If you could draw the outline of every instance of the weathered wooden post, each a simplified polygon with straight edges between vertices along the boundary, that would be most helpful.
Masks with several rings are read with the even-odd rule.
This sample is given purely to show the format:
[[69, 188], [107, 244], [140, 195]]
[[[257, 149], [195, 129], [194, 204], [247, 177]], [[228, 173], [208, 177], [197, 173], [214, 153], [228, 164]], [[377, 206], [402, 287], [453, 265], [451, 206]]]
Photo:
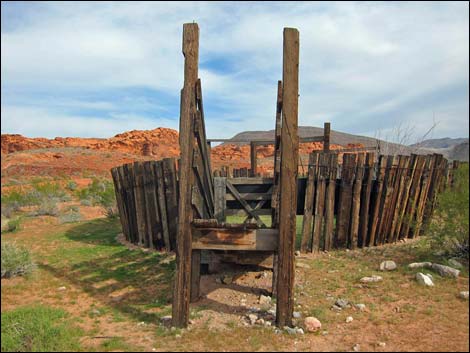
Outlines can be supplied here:
[[176, 255], [176, 268], [173, 297], [172, 314], [172, 325], [178, 327], [186, 327], [189, 319], [189, 311], [191, 279], [192, 236], [191, 231], [192, 212], [191, 197], [194, 176], [192, 172], [193, 146], [193, 132], [196, 109], [195, 102], [196, 90], [196, 83], [198, 76], [198, 61], [199, 29], [197, 23], [190, 23], [183, 26], [183, 53], [185, 58], [184, 69], [184, 86], [181, 92], [180, 121], [180, 150], [181, 155], [179, 169], [179, 185], [180, 189], [179, 198]]
[[257, 153], [256, 155], [257, 144], [253, 141], [251, 141], [250, 144], [250, 155], [251, 177], [256, 177], [257, 169]]
[[327, 153], [330, 149], [330, 124], [329, 122], [325, 122], [324, 125], [324, 136], [323, 151]]
[[298, 165], [298, 81], [299, 59], [299, 33], [297, 29], [291, 28], [284, 28], [283, 45], [283, 84], [281, 142], [280, 201], [279, 239], [278, 248], [277, 304], [276, 314], [277, 326], [281, 327], [292, 324], [292, 318], [294, 302], [294, 257], [296, 230], [297, 185]]

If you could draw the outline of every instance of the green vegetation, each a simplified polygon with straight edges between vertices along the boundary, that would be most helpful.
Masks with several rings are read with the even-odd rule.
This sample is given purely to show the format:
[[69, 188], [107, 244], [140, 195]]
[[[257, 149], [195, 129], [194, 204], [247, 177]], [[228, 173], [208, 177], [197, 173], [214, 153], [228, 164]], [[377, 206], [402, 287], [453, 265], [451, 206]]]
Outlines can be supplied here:
[[455, 182], [453, 188], [449, 188], [439, 195], [437, 201], [437, 207], [435, 211], [433, 219], [428, 230], [429, 242], [432, 249], [439, 251], [442, 255], [453, 256], [469, 259], [469, 165], [466, 163], [461, 165], [455, 174]]
[[63, 352], [80, 350], [80, 346], [79, 339], [81, 335], [81, 330], [71, 324], [70, 319], [67, 320], [68, 315], [64, 310], [43, 306], [31, 306], [29, 307], [21, 307], [10, 311], [2, 312], [1, 319], [1, 351], [8, 351], [45, 352], [52, 351]]
[[35, 267], [35, 265], [32, 260], [29, 252], [25, 247], [19, 246], [13, 242], [8, 242], [2, 241], [1, 248], [1, 278], [7, 278], [27, 274], [33, 271]]
[[103, 179], [94, 178], [91, 184], [87, 187], [77, 191], [77, 195], [81, 201], [82, 204], [87, 203], [94, 205], [98, 205], [102, 206], [105, 210], [106, 215], [110, 218], [117, 217], [118, 213], [116, 203], [114, 187], [113, 182], [109, 180]]
[[19, 217], [16, 218], [8, 221], [7, 226], [5, 232], [15, 232], [21, 229], [21, 218]]

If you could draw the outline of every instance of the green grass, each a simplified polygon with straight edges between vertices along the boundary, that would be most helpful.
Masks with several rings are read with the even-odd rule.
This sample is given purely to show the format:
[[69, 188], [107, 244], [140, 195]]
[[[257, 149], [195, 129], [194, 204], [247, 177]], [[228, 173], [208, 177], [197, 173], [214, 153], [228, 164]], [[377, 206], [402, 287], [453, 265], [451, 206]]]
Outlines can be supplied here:
[[24, 246], [19, 246], [15, 243], [11, 241], [2, 241], [1, 246], [1, 278], [8, 278], [21, 275], [26, 275], [32, 272], [36, 267], [31, 258], [30, 252]]
[[22, 351], [31, 352], [35, 351], [39, 352], [56, 351], [61, 352], [81, 350], [79, 339], [82, 333], [80, 329], [72, 325], [65, 310], [42, 306], [31, 306], [29, 307], [21, 307], [10, 311], [2, 312], [1, 319], [1, 351]]

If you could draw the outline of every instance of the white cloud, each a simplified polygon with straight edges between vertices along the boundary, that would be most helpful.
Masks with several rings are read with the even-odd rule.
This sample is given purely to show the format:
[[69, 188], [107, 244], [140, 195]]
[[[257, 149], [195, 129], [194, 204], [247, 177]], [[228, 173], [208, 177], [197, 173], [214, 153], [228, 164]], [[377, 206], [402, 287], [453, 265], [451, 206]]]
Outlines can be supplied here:
[[[373, 133], [369, 126], [391, 129], [402, 120], [419, 119], [416, 129], [423, 133], [433, 123], [427, 118], [430, 111], [447, 111], [446, 120], [439, 127], [440, 133], [458, 137], [463, 131], [456, 126], [468, 123], [469, 29], [468, 3], [243, 3], [102, 3], [46, 4], [25, 23], [7, 31], [2, 28], [2, 97], [14, 87], [15, 94], [40, 87], [44, 90], [70, 92], [69, 105], [82, 102], [84, 110], [93, 106], [109, 113], [110, 119], [99, 117], [96, 127], [74, 112], [71, 117], [78, 123], [82, 119], [89, 133], [103, 134], [102, 124], [117, 116], [130, 113], [120, 111], [126, 101], [107, 101], [75, 98], [74, 94], [132, 87], [144, 87], [165, 92], [177, 102], [183, 77], [183, 57], [181, 53], [181, 32], [183, 22], [198, 21], [200, 29], [200, 61], [221, 58], [230, 61], [231, 69], [226, 72], [206, 66], [199, 72], [203, 85], [208, 135], [227, 137], [243, 130], [273, 129], [277, 80], [282, 78], [282, 27], [297, 27], [300, 32], [300, 91], [299, 124], [322, 126], [324, 120], [331, 120], [333, 129], [349, 132]], [[165, 116], [174, 126], [179, 106], [176, 102], [173, 112], [162, 104], [147, 101], [149, 110], [155, 105], [155, 115], [167, 110]], [[14, 121], [10, 107], [2, 118], [12, 132], [34, 131]], [[31, 104], [44, 115], [51, 114], [57, 118], [61, 103]], [[467, 92], [455, 92], [459, 99], [437, 95], [438, 99], [428, 98], [435, 92], [446, 91], [450, 87]], [[147, 119], [128, 122], [131, 127], [146, 120], [153, 128], [160, 120]], [[66, 134], [67, 126], [59, 123], [57, 134]], [[399, 116], [389, 119], [392, 112], [399, 112]], [[120, 132], [126, 127], [119, 123]], [[24, 101], [29, 99], [25, 92]]]

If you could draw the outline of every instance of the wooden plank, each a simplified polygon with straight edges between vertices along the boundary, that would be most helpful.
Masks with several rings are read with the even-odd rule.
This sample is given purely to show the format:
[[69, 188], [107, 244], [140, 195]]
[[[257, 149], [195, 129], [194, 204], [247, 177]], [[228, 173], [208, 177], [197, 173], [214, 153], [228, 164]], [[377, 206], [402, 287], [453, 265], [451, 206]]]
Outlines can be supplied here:
[[158, 203], [156, 193], [155, 176], [153, 167], [151, 161], [147, 161], [143, 163], [144, 171], [143, 178], [144, 176], [144, 185], [146, 205], [146, 216], [148, 229], [149, 240], [148, 238], [149, 247], [153, 249], [157, 248], [157, 238], [160, 232], [161, 223], [157, 221], [157, 216], [159, 216], [158, 207]]
[[351, 224], [349, 248], [354, 249], [358, 246], [359, 220], [360, 211], [361, 203], [361, 192], [363, 180], [364, 173], [364, 169], [365, 155], [361, 153], [357, 155], [356, 171], [352, 194]]
[[427, 200], [430, 187], [430, 182], [429, 178], [435, 165], [436, 159], [434, 156], [427, 156], [428, 160], [423, 171], [422, 180], [422, 186], [420, 191], [420, 195], [418, 201], [416, 216], [416, 226], [413, 230], [412, 238], [414, 238], [419, 236], [423, 223], [423, 218]]
[[394, 177], [398, 160], [396, 156], [387, 156], [387, 165], [384, 182], [384, 192], [382, 196], [381, 206], [381, 210], [378, 227], [378, 244], [384, 244], [386, 240], [386, 224], [388, 220], [388, 216], [390, 211], [390, 201], [393, 191], [393, 187]]
[[133, 183], [129, 169], [131, 168], [131, 164], [125, 164], [120, 171], [121, 175], [120, 175], [123, 186], [125, 190], [126, 209], [128, 216], [128, 218], [130, 237], [129, 241], [134, 244], [138, 244], [138, 234], [136, 217], [135, 210], [134, 190]]
[[326, 173], [327, 159], [326, 161], [327, 154], [323, 153], [319, 153], [318, 161], [317, 182], [315, 202], [315, 214], [313, 222], [312, 243], [312, 252], [319, 253], [321, 240], [320, 238], [323, 233], [324, 207], [325, 203], [326, 181]]
[[384, 242], [388, 243], [392, 242], [393, 238], [392, 236], [393, 220], [397, 206], [398, 195], [400, 190], [400, 185], [401, 173], [403, 169], [404, 156], [400, 155], [395, 157], [394, 173], [392, 183], [392, 191], [391, 195], [388, 209], [386, 222], [384, 228]]
[[171, 251], [171, 245], [169, 232], [169, 228], [168, 224], [169, 222], [166, 204], [165, 195], [162, 161], [153, 162], [154, 172], [156, 177], [157, 191], [157, 196], [161, 222], [164, 244], [166, 251]]
[[325, 152], [329, 152], [330, 150], [330, 127], [331, 127], [329, 122], [325, 122], [324, 125], [324, 130], [323, 147], [323, 151]]
[[257, 172], [257, 152], [256, 154], [257, 149], [257, 145], [253, 142], [251, 142], [250, 145], [250, 155], [251, 177], [255, 177]]
[[143, 164], [140, 162], [134, 162], [132, 171], [134, 176], [133, 180], [134, 182], [134, 186], [135, 206], [137, 222], [138, 238], [138, 245], [143, 246], [148, 246], [148, 242], [146, 245], [147, 235], [147, 226], [146, 219], [145, 202], [145, 198], [143, 186]]
[[198, 53], [199, 29], [197, 23], [188, 23], [183, 25], [183, 53], [185, 57], [184, 72], [184, 85], [181, 96], [180, 126], [179, 133], [181, 155], [179, 169], [179, 212], [177, 232], [176, 268], [173, 292], [172, 319], [172, 325], [176, 327], [186, 327], [189, 319], [189, 311], [191, 276], [191, 258], [192, 252], [191, 247], [192, 241], [191, 230], [192, 212], [191, 201], [192, 187], [194, 182], [191, 168], [194, 145], [193, 134], [193, 122], [195, 109], [195, 87], [198, 76]]
[[421, 182], [421, 178], [426, 160], [425, 156], [419, 155], [421, 156], [416, 156], [416, 165], [412, 180], [408, 199], [405, 213], [400, 230], [400, 239], [411, 237], [410, 229], [411, 229], [413, 223], [419, 196]]
[[358, 247], [369, 246], [367, 239], [368, 228], [369, 218], [369, 212], [371, 201], [371, 194], [373, 181], [374, 171], [374, 163], [375, 157], [374, 153], [367, 153], [366, 157], [364, 173], [364, 185], [361, 191], [361, 202], [359, 219], [360, 218], [359, 224], [358, 241]]
[[324, 250], [329, 251], [333, 245], [334, 229], [334, 212], [335, 194], [337, 174], [338, 156], [337, 154], [329, 154], [328, 157], [329, 163], [328, 170], [328, 180], [326, 192], [325, 209], [325, 219], [324, 240], [325, 238], [324, 246]]
[[201, 250], [194, 250], [193, 248], [191, 258], [191, 277], [190, 298], [190, 302], [194, 302], [198, 300], [200, 296], [200, 274], [201, 254]]
[[226, 190], [226, 177], [215, 177], [214, 180], [214, 201], [215, 205], [214, 214], [215, 218], [220, 222], [224, 222], [226, 218], [225, 214], [226, 204]]
[[170, 242], [170, 249], [176, 249], [176, 239], [178, 216], [178, 186], [176, 166], [176, 162], [175, 158], [164, 158], [162, 161], [163, 172], [165, 193], [166, 206], [168, 218], [168, 226]]
[[379, 219], [380, 206], [384, 187], [384, 180], [386, 168], [387, 157], [382, 155], [379, 158], [377, 174], [377, 180], [375, 184], [375, 192], [372, 199], [372, 211], [368, 228], [369, 230], [367, 242], [370, 246], [376, 245], [376, 237]]
[[256, 251], [277, 251], [278, 237], [279, 231], [275, 229], [248, 229], [244, 230], [234, 229], [208, 228], [195, 228], [193, 231], [192, 249], [209, 250], [233, 250]]
[[[240, 193], [240, 195], [244, 200], [249, 201], [259, 201], [264, 200], [268, 201], [272, 199], [272, 194], [270, 193]], [[227, 192], [226, 196], [226, 200], [229, 201], [233, 201], [238, 199], [234, 197], [234, 196]]]
[[[280, 148], [281, 138], [282, 98], [283, 90], [282, 81], [278, 81], [276, 108], [275, 138], [274, 153], [274, 157], [273, 186], [273, 197], [271, 202], [272, 214], [272, 227], [277, 228], [279, 221], [279, 192], [280, 170]], [[274, 281], [276, 276], [273, 274], [273, 292], [276, 293], [276, 285]], [[275, 255], [275, 261], [277, 261], [277, 255]], [[277, 268], [276, 264], [273, 268]]]
[[410, 197], [410, 194], [412, 183], [416, 169], [418, 158], [417, 160], [417, 155], [413, 154], [408, 158], [408, 167], [406, 171], [405, 169], [404, 176], [404, 181], [403, 194], [399, 209], [398, 217], [397, 222], [395, 229], [395, 233], [393, 234], [393, 238], [395, 241], [402, 238], [400, 234], [400, 231], [402, 227], [405, 216], [405, 212], [406, 212]]
[[298, 136], [298, 76], [299, 54], [299, 32], [292, 28], [284, 28], [283, 60], [283, 98], [281, 138], [281, 158], [279, 212], [282, 216], [279, 220], [279, 239], [278, 262], [277, 292], [276, 323], [278, 327], [291, 326], [294, 303], [294, 281], [295, 277], [294, 258], [296, 227], [297, 183], [299, 149]]
[[233, 178], [227, 178], [227, 182], [228, 182], [233, 185], [239, 185], [260, 184], [273, 184], [273, 178], [256, 177], [256, 178], [239, 177], [235, 179]]
[[398, 181], [396, 184], [398, 188], [398, 194], [395, 203], [394, 211], [393, 216], [391, 223], [391, 228], [389, 234], [389, 241], [395, 243], [398, 239], [398, 235], [395, 229], [399, 228], [400, 220], [400, 214], [403, 207], [404, 200], [405, 194], [405, 190], [407, 179], [409, 179], [408, 172], [410, 160], [409, 156], [401, 156], [400, 161], [398, 175]]
[[307, 181], [305, 197], [304, 208], [304, 213], [302, 225], [301, 251], [305, 253], [308, 249], [309, 245], [309, 240], [311, 236], [312, 222], [314, 203], [315, 184], [314, 175], [317, 163], [318, 155], [317, 153], [311, 153], [309, 157], [309, 164]]
[[341, 170], [341, 179], [338, 211], [336, 233], [336, 241], [335, 243], [337, 248], [343, 248], [347, 247], [350, 229], [350, 221], [351, 209], [353, 180], [355, 165], [355, 154], [343, 154], [343, 164]]
[[119, 213], [119, 217], [123, 233], [126, 239], [130, 238], [129, 237], [129, 233], [127, 225], [127, 218], [126, 218], [124, 202], [122, 195], [123, 192], [122, 187], [120, 184], [119, 176], [118, 167], [111, 168], [111, 173], [113, 181], [116, 201], [117, 206]]

